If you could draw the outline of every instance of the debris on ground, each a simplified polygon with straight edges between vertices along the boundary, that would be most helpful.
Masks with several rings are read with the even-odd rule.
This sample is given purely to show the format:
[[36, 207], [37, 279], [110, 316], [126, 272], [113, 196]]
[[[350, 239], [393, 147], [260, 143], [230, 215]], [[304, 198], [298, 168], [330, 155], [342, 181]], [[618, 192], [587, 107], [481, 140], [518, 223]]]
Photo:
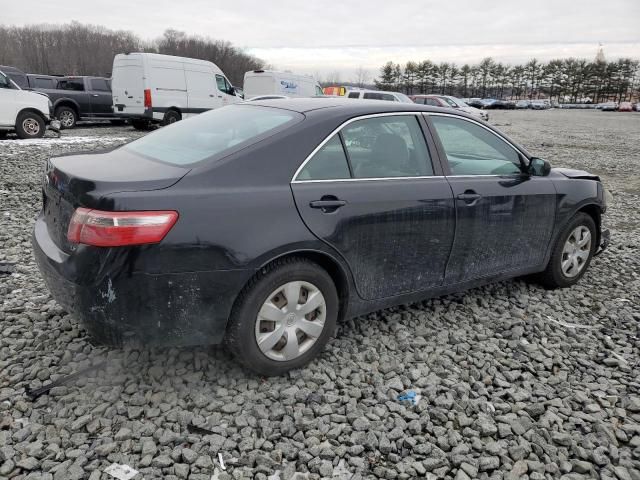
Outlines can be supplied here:
[[114, 463], [105, 469], [104, 472], [113, 477], [119, 480], [129, 480], [136, 476], [139, 472], [131, 467], [127, 465]]

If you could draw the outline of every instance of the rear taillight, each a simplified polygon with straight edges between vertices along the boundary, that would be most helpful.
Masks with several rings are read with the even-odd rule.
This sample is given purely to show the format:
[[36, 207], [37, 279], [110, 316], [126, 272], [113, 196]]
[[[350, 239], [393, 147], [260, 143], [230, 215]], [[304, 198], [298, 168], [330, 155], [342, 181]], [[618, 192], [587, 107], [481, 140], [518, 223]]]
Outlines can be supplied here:
[[144, 108], [147, 109], [151, 109], [152, 107], [152, 103], [151, 90], [149, 89], [145, 89], [144, 92]]
[[112, 247], [160, 243], [177, 221], [179, 214], [175, 211], [144, 211], [112, 212], [78, 208], [74, 213], [71, 219], [68, 230], [67, 237], [70, 242], [103, 247]]

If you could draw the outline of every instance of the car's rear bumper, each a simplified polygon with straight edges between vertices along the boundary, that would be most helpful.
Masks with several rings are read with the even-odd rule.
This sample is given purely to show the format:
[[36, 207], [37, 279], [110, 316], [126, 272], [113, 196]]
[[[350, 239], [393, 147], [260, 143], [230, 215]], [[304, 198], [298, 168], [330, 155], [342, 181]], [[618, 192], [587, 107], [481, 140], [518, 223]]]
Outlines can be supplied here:
[[86, 274], [96, 266], [83, 265], [79, 255], [69, 255], [58, 248], [49, 235], [44, 219], [41, 215], [36, 222], [32, 238], [34, 255], [39, 268], [54, 299], [79, 319], [92, 337], [99, 342], [117, 346], [130, 343], [164, 346], [200, 345], [220, 343], [223, 339], [228, 318], [234, 301], [249, 273], [245, 270], [211, 271], [156, 274], [129, 271], [125, 260], [116, 254], [111, 258], [112, 264], [100, 266], [98, 275]]

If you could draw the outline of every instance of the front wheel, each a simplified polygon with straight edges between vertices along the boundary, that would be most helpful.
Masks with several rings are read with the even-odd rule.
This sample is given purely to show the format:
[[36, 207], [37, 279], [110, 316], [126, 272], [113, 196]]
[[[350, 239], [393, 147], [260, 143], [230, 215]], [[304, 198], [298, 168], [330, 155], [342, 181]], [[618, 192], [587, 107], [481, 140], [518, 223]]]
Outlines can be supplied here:
[[133, 119], [131, 123], [135, 130], [143, 131], [147, 131], [151, 129], [151, 124], [152, 123], [147, 120]]
[[17, 136], [21, 139], [28, 139], [41, 138], [44, 136], [46, 129], [45, 121], [39, 114], [32, 112], [24, 112], [19, 114], [17, 119], [15, 128]]
[[597, 234], [595, 222], [592, 217], [585, 213], [577, 213], [565, 227], [559, 236], [546, 269], [539, 277], [542, 284], [548, 288], [563, 288], [571, 286], [578, 282], [586, 272], [597, 247], [596, 242]]
[[168, 110], [165, 114], [163, 118], [162, 125], [165, 126], [175, 123], [181, 120], [181, 116], [179, 112], [175, 110]]
[[281, 375], [289, 370], [303, 366], [317, 356], [334, 332], [339, 308], [338, 294], [331, 278], [325, 270], [316, 264], [305, 259], [288, 259], [277, 261], [261, 270], [240, 294], [232, 312], [226, 336], [227, 345], [238, 361], [257, 373], [268, 376]]

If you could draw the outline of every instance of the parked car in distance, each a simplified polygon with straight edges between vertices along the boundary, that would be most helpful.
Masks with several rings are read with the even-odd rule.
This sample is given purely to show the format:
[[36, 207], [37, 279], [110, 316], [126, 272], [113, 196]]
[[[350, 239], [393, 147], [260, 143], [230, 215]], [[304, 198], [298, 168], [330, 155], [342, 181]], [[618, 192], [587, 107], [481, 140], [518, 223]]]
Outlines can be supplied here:
[[323, 94], [322, 88], [312, 75], [300, 75], [289, 72], [285, 72], [269, 70], [253, 70], [245, 73], [243, 87], [246, 100], [250, 100], [255, 97], [260, 96], [264, 96], [279, 95], [293, 98], [302, 97], [310, 97]]
[[482, 99], [478, 98], [471, 98], [464, 100], [468, 105], [479, 109], [482, 109], [484, 106]]
[[462, 100], [452, 96], [429, 94], [431, 95], [413, 95], [409, 97], [417, 104], [421, 104], [446, 108], [454, 108], [487, 121], [489, 120], [489, 114], [485, 111], [470, 106]]
[[344, 98], [370, 100], [380, 100], [404, 103], [415, 103], [406, 95], [399, 92], [383, 91], [354, 88], [349, 88], [346, 92]]
[[620, 102], [619, 106], [618, 107], [618, 111], [623, 112], [629, 112], [633, 111], [633, 106], [631, 102]]
[[47, 126], [51, 121], [51, 114], [52, 104], [47, 96], [40, 93], [23, 90], [5, 74], [0, 69], [0, 139], [6, 138], [7, 134], [13, 131], [22, 139], [41, 138], [45, 133]]
[[618, 108], [618, 104], [617, 102], [609, 101], [611, 102], [606, 102], [598, 104], [596, 108], [602, 111], [616, 111]]
[[113, 99], [113, 109], [117, 117], [131, 120], [133, 127], [142, 130], [148, 129], [153, 124], [167, 125], [213, 109], [241, 101], [234, 88], [220, 68], [212, 62], [196, 59], [150, 53], [117, 54], [114, 59], [112, 73]]
[[530, 103], [530, 108], [536, 110], [545, 110], [551, 108], [551, 104], [546, 101], [542, 100], [532, 100]]
[[53, 103], [54, 115], [61, 123], [63, 130], [75, 127], [76, 123], [81, 120], [103, 120], [120, 121], [114, 115], [112, 107], [112, 99], [110, 79], [104, 77], [84, 76], [72, 76], [56, 77], [40, 75], [31, 75], [32, 82], [43, 83], [49, 81], [46, 85], [50, 87], [53, 83], [53, 88], [32, 87], [33, 90], [46, 93]]
[[515, 108], [518, 109], [526, 109], [530, 108], [530, 101], [526, 100], [518, 100], [515, 104]]
[[28, 85], [30, 89], [36, 89], [51, 90], [57, 88], [58, 80], [62, 77], [49, 75], [31, 74], [27, 74]]
[[15, 67], [11, 66], [0, 65], [0, 71], [4, 72], [4, 75], [15, 83], [20, 89], [25, 90], [29, 90], [29, 85], [28, 81], [27, 76], [23, 71]]
[[352, 101], [327, 97], [249, 102], [220, 108], [159, 130], [109, 152], [63, 156], [48, 160], [45, 174], [43, 208], [34, 224], [33, 243], [35, 259], [54, 298], [78, 318], [99, 341], [118, 344], [139, 339], [149, 344], [174, 345], [225, 343], [241, 363], [263, 375], [277, 375], [304, 365], [318, 355], [335, 330], [336, 321], [394, 305], [418, 301], [499, 280], [533, 274], [548, 288], [573, 286], [583, 276], [597, 250], [607, 245], [608, 234], [600, 220], [606, 209], [604, 189], [598, 177], [582, 171], [550, 167], [549, 163], [533, 156], [496, 129], [464, 113], [408, 103]]

